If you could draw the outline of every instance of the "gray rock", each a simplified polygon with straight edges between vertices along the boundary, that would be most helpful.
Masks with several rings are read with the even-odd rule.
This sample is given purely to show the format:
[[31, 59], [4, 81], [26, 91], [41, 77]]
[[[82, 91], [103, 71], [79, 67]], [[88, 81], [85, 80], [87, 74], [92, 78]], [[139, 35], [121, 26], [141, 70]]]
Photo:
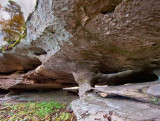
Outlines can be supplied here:
[[115, 99], [107, 98], [102, 98], [91, 95], [82, 100], [76, 100], [71, 103], [72, 109], [77, 117], [78, 121], [98, 121], [96, 120], [103, 121], [150, 121], [154, 120], [155, 121], [159, 121], [160, 119], [160, 106], [155, 105], [147, 103], [135, 102], [137, 101], [123, 99], [119, 98]]
[[151, 95], [158, 97], [160, 97], [160, 84], [155, 84], [157, 85], [150, 86], [147, 91], [148, 94]]

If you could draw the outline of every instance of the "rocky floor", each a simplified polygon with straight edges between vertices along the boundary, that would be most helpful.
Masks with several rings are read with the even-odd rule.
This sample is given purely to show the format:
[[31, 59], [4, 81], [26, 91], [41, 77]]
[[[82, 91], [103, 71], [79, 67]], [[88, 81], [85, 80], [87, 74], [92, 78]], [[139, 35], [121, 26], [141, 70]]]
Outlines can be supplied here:
[[69, 104], [72, 101], [79, 98], [78, 95], [77, 95], [70, 93], [69, 93], [65, 91], [60, 91], [52, 90], [50, 91], [37, 91], [23, 92], [19, 94], [15, 95], [7, 94], [1, 94], [0, 97], [0, 103], [4, 103], [7, 102], [12, 103], [27, 102], [45, 101], [51, 101], [64, 102]]
[[76, 100], [71, 103], [73, 111], [77, 117], [78, 121], [160, 121], [160, 106], [148, 103], [144, 103], [130, 99], [120, 97], [114, 98], [103, 98], [98, 96], [92, 95], [94, 94], [90, 94], [83, 100]]
[[[68, 104], [70, 104], [71, 102], [72, 109], [77, 118], [78, 121], [160, 121], [160, 105], [154, 104], [153, 101], [151, 105], [151, 103], [146, 103], [139, 100], [139, 101], [133, 98], [125, 98], [122, 94], [122, 96], [118, 95], [109, 97], [107, 96], [101, 97], [103, 96], [96, 92], [88, 92], [86, 96], [80, 99], [79, 99], [78, 95], [74, 94], [73, 93], [78, 88], [73, 88], [71, 93], [70, 93], [66, 91], [59, 90], [41, 91], [35, 91], [23, 92], [19, 94], [11, 94], [7, 93], [3, 94], [0, 94], [0, 104], [8, 102], [9, 103], [16, 104], [22, 102], [26, 102], [47, 101], [52, 101], [52, 100], [60, 102], [64, 102]], [[105, 88], [106, 90], [106, 87], [102, 87], [98, 86], [95, 89], [99, 90]], [[141, 87], [140, 83], [138, 86], [134, 86], [134, 89], [139, 89], [139, 87]], [[147, 84], [150, 85], [150, 83], [146, 83], [146, 85], [143, 85], [143, 87], [147, 86]], [[128, 88], [129, 85], [125, 85], [126, 89]], [[124, 91], [125, 90], [124, 86], [122, 86]], [[111, 91], [109, 87], [107, 89]], [[154, 84], [158, 82], [154, 82], [153, 84]], [[122, 87], [120, 85], [120, 87], [118, 89]]]

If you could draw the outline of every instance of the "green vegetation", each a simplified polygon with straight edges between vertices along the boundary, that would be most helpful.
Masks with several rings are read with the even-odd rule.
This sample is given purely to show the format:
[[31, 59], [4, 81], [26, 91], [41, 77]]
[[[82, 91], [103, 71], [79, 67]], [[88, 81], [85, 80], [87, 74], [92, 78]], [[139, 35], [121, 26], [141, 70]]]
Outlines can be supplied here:
[[76, 120], [73, 113], [67, 113], [66, 111], [67, 105], [65, 104], [61, 104], [57, 102], [53, 101], [49, 101], [51, 102], [35, 102], [23, 103], [17, 104], [5, 103], [0, 106], [0, 121], [74, 121]]
[[25, 33], [21, 35], [20, 35], [18, 39], [15, 41], [12, 42], [14, 43], [10, 43], [0, 47], [0, 52], [3, 51], [9, 50], [13, 48], [23, 39], [25, 39], [26, 35], [26, 33]]
[[0, 28], [3, 35], [3, 39], [5, 42], [6, 40], [8, 44], [5, 45], [0, 47], [0, 52], [12, 49], [14, 47], [20, 42], [23, 37], [24, 39], [26, 35], [25, 20], [23, 14], [23, 12], [21, 10], [21, 6], [19, 5], [15, 2], [11, 0], [9, 0], [7, 6], [3, 7], [4, 6], [0, 5], [0, 10], [3, 11], [7, 12], [10, 16], [9, 19], [0, 18], [1, 19], [0, 22]]
[[[23, 26], [25, 23], [25, 21], [22, 10], [21, 11], [21, 6], [19, 5], [15, 2], [11, 0], [9, 0], [7, 6], [4, 7], [3, 10], [6, 12], [10, 15], [10, 18], [6, 20], [6, 19], [1, 18], [0, 22], [0, 26], [3, 36], [4, 34], [3, 40], [9, 42], [7, 43], [11, 43], [17, 39], [19, 35], [23, 32]], [[2, 5], [1, 8], [2, 9]]]
[[22, 39], [23, 39], [26, 37], [26, 33], [25, 33], [19, 37], [15, 42], [8, 47], [8, 49], [11, 49], [17, 45], [21, 40]]
[[154, 97], [153, 96], [151, 102], [153, 102], [155, 104], [160, 105], [160, 98]]

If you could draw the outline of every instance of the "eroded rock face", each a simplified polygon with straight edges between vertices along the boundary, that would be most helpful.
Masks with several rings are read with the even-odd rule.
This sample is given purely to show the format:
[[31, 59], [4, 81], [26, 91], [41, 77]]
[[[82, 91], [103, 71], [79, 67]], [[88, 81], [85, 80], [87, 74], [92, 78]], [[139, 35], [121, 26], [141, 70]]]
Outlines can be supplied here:
[[6, 90], [11, 87], [15, 85], [16, 85], [16, 84], [21, 82], [22, 78], [21, 74], [15, 73], [16, 74], [6, 75], [0, 75], [0, 88], [2, 89], [6, 89]]
[[[153, 81], [159, 78], [156, 71], [160, 68], [160, 6], [160, 0], [78, 0], [37, 0], [34, 12], [29, 17], [26, 22], [27, 30], [27, 37], [16, 47], [12, 50], [0, 56], [0, 87], [4, 89], [16, 90], [31, 89], [56, 89], [79, 85], [79, 94], [82, 100], [79, 100], [72, 103], [74, 112], [77, 112], [76, 115], [79, 120], [99, 120], [104, 119], [109, 120], [127, 120], [131, 121], [140, 120], [159, 120], [159, 114], [160, 110], [158, 106], [131, 101], [129, 100], [105, 99], [87, 95], [90, 90], [96, 90], [101, 91], [106, 94], [122, 96], [137, 99], [141, 101], [149, 102], [151, 98], [155, 94], [148, 95], [145, 89], [145, 94], [141, 92], [141, 86], [148, 89], [148, 85], [136, 85], [136, 90], [129, 87], [128, 85], [129, 91], [126, 91], [123, 87], [97, 88], [97, 89], [93, 87], [98, 84], [115, 85], [129, 83]], [[10, 75], [3, 75], [12, 73], [16, 71], [22, 71], [16, 78], [14, 74]], [[117, 90], [111, 90], [115, 88]]]
[[40, 65], [41, 65], [41, 63], [38, 58], [27, 56], [28, 55], [23, 55], [23, 53], [19, 54], [15, 54], [6, 53], [2, 54], [0, 56], [0, 74], [4, 74], [11, 73], [18, 71], [23, 71], [21, 72], [31, 70], [35, 68]]
[[[159, 68], [160, 64], [160, 47], [159, 49], [160, 41], [160, 21], [160, 1], [158, 0], [93, 0], [95, 1], [87, 0], [37, 0], [37, 4], [34, 11], [27, 20], [27, 38], [18, 45], [11, 53], [24, 54], [30, 56], [34, 56], [42, 62], [42, 65], [37, 68], [30, 75], [26, 74], [25, 79], [32, 79], [37, 82], [44, 80], [47, 82], [47, 80], [59, 82], [68, 83], [68, 85], [72, 85], [78, 83], [80, 87], [80, 95], [84, 95], [86, 91], [92, 89], [90, 87], [100, 83], [111, 84], [120, 84], [137, 82], [136, 78], [141, 77], [139, 74], [146, 74], [146, 76], [141, 78], [147, 78], [148, 81], [157, 79], [157, 76], [152, 73], [153, 70]], [[124, 71], [123, 75], [119, 77], [119, 72], [121, 72]], [[132, 80], [131, 81], [132, 76], [137, 77]], [[141, 83], [141, 80], [137, 81]]]

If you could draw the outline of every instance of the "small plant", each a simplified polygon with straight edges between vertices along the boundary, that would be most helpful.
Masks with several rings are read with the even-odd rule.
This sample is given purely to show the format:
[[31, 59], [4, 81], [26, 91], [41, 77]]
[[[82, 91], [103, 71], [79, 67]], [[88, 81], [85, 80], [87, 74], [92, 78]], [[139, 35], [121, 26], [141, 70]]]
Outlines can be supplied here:
[[53, 101], [49, 101], [51, 102], [37, 102], [21, 103], [12, 105], [11, 103], [5, 103], [1, 105], [0, 106], [1, 110], [0, 111], [0, 121], [72, 121], [70, 120], [74, 121], [75, 118], [73, 114], [65, 112], [67, 105], [65, 103], [61, 104], [59, 102]]
[[155, 104], [160, 105], [160, 98], [152, 97], [152, 100], [151, 101]]

